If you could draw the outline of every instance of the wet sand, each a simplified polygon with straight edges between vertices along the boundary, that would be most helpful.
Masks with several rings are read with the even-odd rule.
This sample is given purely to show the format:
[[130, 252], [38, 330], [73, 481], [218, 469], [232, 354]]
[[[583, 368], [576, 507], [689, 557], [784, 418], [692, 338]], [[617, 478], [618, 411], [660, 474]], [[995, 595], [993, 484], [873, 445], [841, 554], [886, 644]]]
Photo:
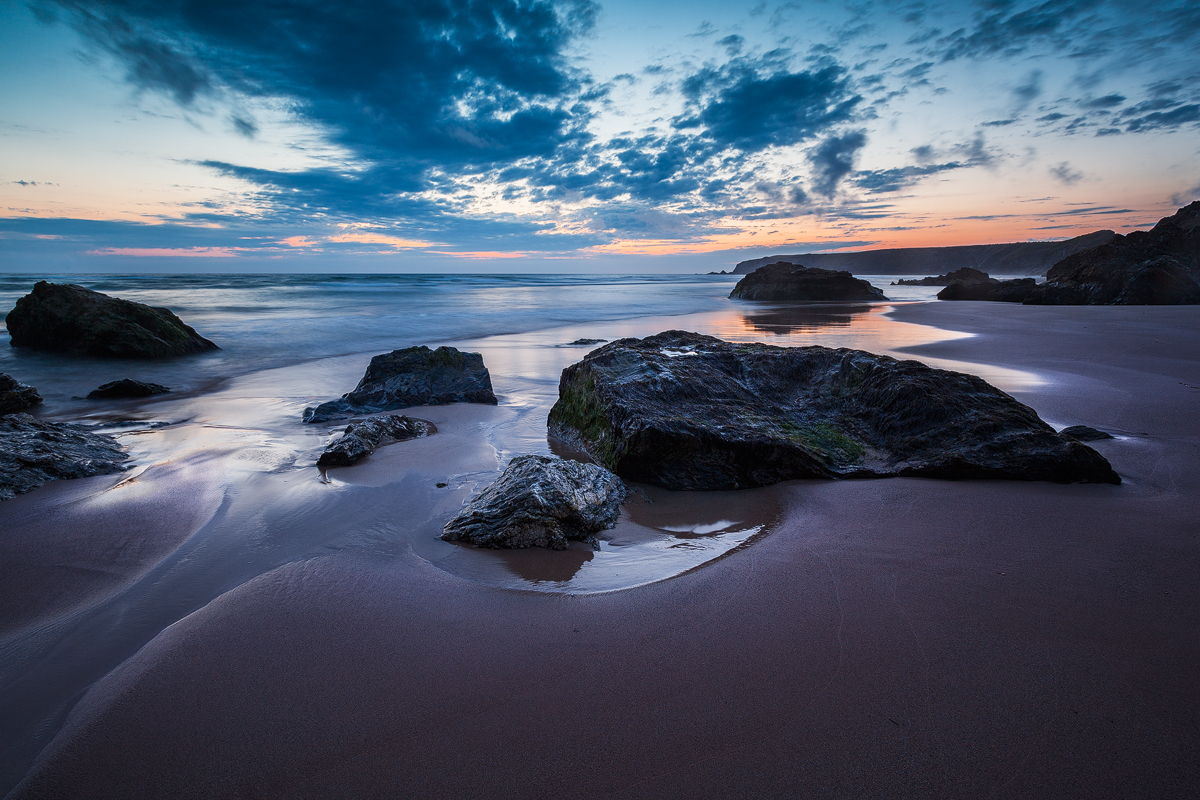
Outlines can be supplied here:
[[[44, 551], [0, 534], [0, 563], [27, 588], [4, 591], [4, 779], [15, 797], [893, 797], [1193, 797], [1200, 786], [1200, 652], [1200, 316], [1194, 308], [1049, 308], [959, 303], [899, 306], [891, 316], [913, 326], [912, 357], [996, 365], [1005, 387], [1056, 425], [1089, 424], [1121, 435], [1096, 444], [1126, 481], [1119, 487], [903, 479], [790, 483], [772, 492], [783, 516], [769, 532], [676, 577], [601, 594], [516, 590], [440, 564], [431, 533], [514, 449], [546, 447], [539, 410], [553, 391], [553, 352], [514, 348], [500, 407], [424, 409], [438, 435], [389, 447], [323, 486], [305, 465], [329, 431], [298, 432], [282, 423], [307, 401], [278, 374], [260, 377], [262, 398], [241, 383], [222, 406], [210, 397], [181, 428], [197, 448], [189, 458], [157, 433], [141, 447], [166, 462], [116, 490], [113, 477], [52, 485], [6, 504], [0, 515], [40, 526]], [[139, 482], [159, 486], [163, 518], [139, 522], [133, 500], [119, 542], [104, 522], [105, 504]], [[247, 464], [244, 474], [213, 489], [199, 460], [219, 457], [223, 447]], [[362, 367], [351, 359], [326, 365], [332, 383], [356, 379]], [[217, 408], [244, 410], [242, 428], [202, 419]], [[934, 325], [972, 336], [915, 336], [917, 325]], [[106, 534], [81, 544], [84, 518]], [[719, 503], [691, 521], [693, 528], [726, 507]], [[195, 443], [197, 425], [211, 425], [211, 440]], [[72, 525], [56, 530], [47, 508]], [[714, 321], [729, 332], [751, 324]]]

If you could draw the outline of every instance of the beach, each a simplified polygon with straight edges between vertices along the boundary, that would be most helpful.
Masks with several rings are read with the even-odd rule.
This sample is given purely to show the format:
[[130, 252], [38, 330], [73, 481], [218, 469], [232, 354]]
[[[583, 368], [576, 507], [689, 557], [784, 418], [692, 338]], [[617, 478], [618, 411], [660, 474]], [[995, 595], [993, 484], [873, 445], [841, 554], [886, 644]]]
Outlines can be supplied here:
[[[13, 797], [883, 797], [1193, 797], [1200, 784], [1200, 387], [1200, 320], [1193, 307], [1029, 307], [1011, 304], [910, 302], [853, 306], [763, 307], [722, 301], [731, 282], [713, 282], [707, 301], [658, 316], [641, 307], [624, 316], [571, 311], [577, 318], [430, 339], [483, 354], [501, 402], [405, 410], [438, 426], [435, 436], [386, 446], [356, 466], [319, 473], [314, 460], [338, 427], [300, 424], [303, 407], [352, 389], [372, 352], [334, 345], [318, 359], [273, 361], [222, 379], [215, 371], [178, 396], [88, 411], [86, 417], [120, 433], [135, 466], [126, 474], [52, 483], [0, 505], [0, 753], [0, 789]], [[1118, 437], [1093, 444], [1123, 477], [1121, 486], [911, 479], [795, 481], [743, 493], [638, 492], [600, 551], [493, 553], [438, 541], [441, 525], [516, 454], [556, 452], [544, 429], [560, 370], [587, 353], [574, 339], [648, 335], [676, 327], [734, 340], [858, 347], [982, 375], [1058, 426], [1089, 424]]]

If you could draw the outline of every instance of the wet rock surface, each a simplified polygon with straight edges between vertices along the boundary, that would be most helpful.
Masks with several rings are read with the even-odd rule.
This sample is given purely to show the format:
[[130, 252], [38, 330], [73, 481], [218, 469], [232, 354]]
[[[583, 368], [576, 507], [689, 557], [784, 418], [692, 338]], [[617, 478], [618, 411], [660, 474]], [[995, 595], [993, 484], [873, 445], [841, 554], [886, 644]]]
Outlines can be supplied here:
[[444, 526], [442, 538], [448, 541], [463, 541], [490, 548], [513, 548], [542, 547], [560, 550], [567, 548], [571, 539], [595, 544], [595, 534], [616, 525], [627, 490], [620, 478], [601, 466], [539, 455], [525, 455], [514, 458], [499, 478], [470, 502]]
[[977, 377], [854, 350], [818, 347], [788, 348], [728, 342], [686, 331], [670, 331], [642, 339], [621, 339], [596, 350], [562, 372], [558, 400], [548, 416], [549, 432], [624, 478], [682, 490], [730, 489], [769, 484], [788, 479], [907, 476], [1119, 483], [1120, 479], [1101, 454], [1050, 427], [1031, 409]]
[[1125, 236], [1117, 235], [1109, 242], [1069, 256], [1055, 264], [1047, 273], [1047, 281], [1024, 299], [1025, 304], [1068, 305], [1090, 304], [1103, 305], [1163, 305], [1200, 303], [1200, 200], [1159, 221], [1150, 231], [1136, 231]]
[[1110, 440], [1115, 438], [1113, 435], [1095, 428], [1083, 425], [1074, 425], [1063, 429], [1060, 434], [1070, 437], [1079, 441], [1091, 441]]
[[158, 359], [201, 353], [219, 349], [214, 343], [202, 337], [167, 308], [157, 308], [113, 297], [72, 284], [54, 284], [39, 280], [31, 293], [19, 299], [6, 319], [12, 346], [79, 356], [102, 358]]
[[94, 433], [75, 425], [42, 421], [21, 412], [0, 417], [0, 501], [29, 491], [51, 480], [87, 477], [123, 471], [128, 457], [114, 439], [106, 435]]
[[6, 373], [0, 373], [0, 416], [23, 411], [43, 402], [36, 388], [19, 382]]
[[936, 295], [939, 300], [973, 300], [977, 301], [1022, 302], [1036, 287], [1036, 281], [1033, 277], [1002, 281], [990, 280], [986, 282], [963, 283], [959, 282], [951, 283]]
[[608, 340], [605, 339], [589, 338], [579, 338], [563, 346], [587, 346], [604, 343]]
[[919, 286], [948, 286], [953, 283], [972, 284], [972, 283], [995, 282], [988, 273], [969, 267], [964, 267], [942, 275], [917, 279], [899, 279], [892, 285]]
[[493, 392], [489, 373], [480, 354], [462, 352], [452, 347], [440, 347], [435, 350], [420, 345], [373, 357], [363, 377], [355, 389], [338, 399], [304, 410], [303, 421], [312, 423], [415, 406], [468, 402], [496, 405], [497, 400]]
[[765, 301], [866, 301], [887, 300], [883, 292], [865, 280], [854, 278], [851, 273], [810, 267], [783, 262], [777, 262], [757, 269], [740, 280], [728, 296], [734, 299]]
[[158, 384], [144, 382], [126, 378], [104, 384], [89, 393], [86, 399], [109, 399], [142, 398], [171, 392], [171, 388]]
[[387, 415], [349, 423], [342, 437], [327, 446], [317, 462], [317, 467], [349, 466], [369, 455], [382, 445], [430, 435], [436, 432], [435, 426], [431, 423], [401, 415]]

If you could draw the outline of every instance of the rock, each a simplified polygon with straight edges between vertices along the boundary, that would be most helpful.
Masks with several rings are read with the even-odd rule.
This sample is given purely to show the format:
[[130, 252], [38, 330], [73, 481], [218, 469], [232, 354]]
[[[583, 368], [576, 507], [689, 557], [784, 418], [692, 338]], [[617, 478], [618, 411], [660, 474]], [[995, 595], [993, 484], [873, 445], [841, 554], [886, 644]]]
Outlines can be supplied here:
[[104, 384], [88, 394], [86, 399], [103, 399], [142, 398], [171, 392], [171, 388], [157, 384], [148, 383], [126, 378]]
[[497, 405], [497, 400], [492, 390], [489, 373], [480, 354], [461, 352], [452, 347], [439, 347], [436, 351], [420, 345], [375, 356], [355, 389], [338, 400], [331, 401], [306, 409], [303, 416], [304, 421], [312, 423], [415, 406], [470, 402]]
[[350, 423], [346, 428], [342, 437], [329, 445], [316, 462], [318, 467], [349, 466], [369, 455], [382, 444], [426, 436], [436, 432], [436, 428], [431, 423], [401, 415], [387, 415]]
[[950, 284], [936, 295], [939, 300], [967, 300], [1013, 302], [1020, 302], [1036, 288], [1036, 280], [1031, 277], [1011, 280], [968, 283], [955, 282]]
[[1047, 281], [1025, 298], [1025, 304], [1073, 305], [1078, 304], [1118, 304], [1123, 305], [1200, 304], [1200, 200], [1159, 221], [1150, 231], [1135, 231], [1126, 236], [1116, 235], [1109, 242], [1066, 257], [1054, 265], [1047, 273]]
[[1085, 425], [1075, 425], [1063, 429], [1060, 433], [1065, 436], [1068, 436], [1078, 441], [1094, 441], [1115, 439], [1115, 437], [1108, 433]]
[[854, 350], [818, 347], [788, 348], [728, 342], [686, 331], [670, 331], [642, 339], [621, 339], [596, 350], [562, 372], [558, 400], [548, 416], [549, 432], [624, 478], [681, 490], [716, 490], [765, 485], [788, 479], [907, 476], [1119, 483], [1120, 479], [1100, 453], [1056, 432], [1026, 406], [977, 377]]
[[899, 279], [892, 285], [923, 286], [948, 286], [953, 283], [969, 284], [991, 282], [997, 282], [993, 279], [987, 273], [970, 267], [965, 267], [934, 277], [927, 277], [920, 279]]
[[39, 281], [31, 293], [19, 299], [5, 320], [13, 346], [88, 357], [153, 359], [195, 354], [217, 349], [217, 345], [199, 335], [166, 308], [156, 308], [95, 292], [80, 286]]
[[585, 338], [580, 338], [563, 346], [588, 346], [607, 342], [607, 339]]
[[728, 297], [736, 299], [770, 301], [870, 301], [887, 299], [882, 292], [867, 281], [855, 278], [848, 272], [806, 267], [785, 262], [777, 262], [757, 269], [738, 282]]
[[7, 374], [0, 372], [0, 416], [22, 411], [44, 402], [34, 387], [19, 382]]
[[29, 491], [51, 480], [68, 479], [120, 472], [127, 468], [123, 464], [128, 458], [118, 443], [109, 436], [93, 433], [75, 425], [42, 421], [22, 412], [0, 417], [0, 501]]
[[615, 526], [627, 491], [619, 477], [600, 466], [538, 455], [523, 455], [513, 459], [499, 478], [485, 489], [444, 526], [441, 538], [448, 541], [464, 541], [491, 548], [524, 548], [534, 546], [561, 550], [567, 548], [569, 539], [595, 544], [595, 533]]

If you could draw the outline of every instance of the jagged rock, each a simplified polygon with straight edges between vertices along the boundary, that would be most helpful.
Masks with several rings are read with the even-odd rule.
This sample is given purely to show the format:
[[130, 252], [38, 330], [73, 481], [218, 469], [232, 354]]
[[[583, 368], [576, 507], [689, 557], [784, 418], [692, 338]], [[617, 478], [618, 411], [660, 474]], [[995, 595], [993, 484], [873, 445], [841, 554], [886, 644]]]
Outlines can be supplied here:
[[848, 272], [806, 267], [785, 262], [777, 262], [757, 269], [738, 282], [728, 297], [736, 299], [768, 301], [871, 301], [887, 299], [880, 290], [864, 280], [855, 278]]
[[450, 541], [464, 541], [491, 548], [524, 548], [534, 546], [563, 550], [571, 539], [595, 544], [595, 533], [615, 526], [627, 489], [616, 475], [600, 466], [538, 455], [523, 455], [513, 459], [499, 478], [476, 497], [445, 525], [441, 538]]
[[214, 343], [200, 336], [169, 310], [116, 298], [75, 285], [38, 281], [31, 293], [19, 299], [6, 319], [12, 346], [88, 357], [152, 359], [180, 356], [219, 349]]
[[1137, 231], [1124, 236], [1116, 235], [1109, 242], [1069, 256], [1055, 264], [1047, 273], [1047, 281], [1025, 298], [1025, 304], [1073, 305], [1078, 304], [1200, 304], [1200, 200], [1159, 221], [1150, 231]]
[[1011, 280], [968, 283], [955, 282], [950, 284], [936, 295], [939, 300], [966, 300], [1012, 302], [1021, 302], [1036, 286], [1036, 280], [1031, 277]]
[[109, 436], [93, 433], [75, 425], [42, 421], [21, 412], [0, 417], [0, 501], [29, 491], [51, 480], [86, 477], [123, 471], [128, 457], [117, 442]]
[[374, 357], [356, 388], [339, 399], [305, 409], [303, 416], [305, 422], [315, 423], [328, 420], [416, 406], [468, 402], [496, 405], [497, 401], [492, 389], [490, 376], [479, 353], [464, 353], [452, 347], [440, 347], [434, 351], [423, 345], [395, 351]]
[[1094, 441], [1114, 439], [1115, 437], [1108, 433], [1085, 425], [1074, 425], [1063, 429], [1060, 434], [1070, 437], [1079, 441]]
[[7, 374], [0, 372], [0, 416], [22, 411], [44, 402], [35, 388], [19, 382]]
[[326, 447], [317, 462], [317, 467], [350, 466], [368, 455], [383, 444], [431, 435], [437, 430], [431, 423], [401, 415], [387, 415], [350, 423], [345, 429], [343, 436]]
[[817, 347], [791, 348], [728, 342], [686, 331], [670, 331], [642, 339], [621, 339], [596, 350], [562, 372], [558, 399], [548, 418], [550, 432], [624, 478], [684, 490], [730, 489], [770, 484], [787, 479], [904, 476], [1120, 483], [1120, 479], [1100, 453], [1056, 432], [1026, 406], [977, 377], [854, 350]]
[[566, 344], [565, 346], [587, 346], [604, 343], [608, 340], [605, 339], [589, 338], [580, 338], [578, 339]]
[[927, 277], [919, 279], [898, 279], [892, 285], [918, 286], [948, 286], [954, 283], [968, 284], [992, 282], [997, 282], [993, 279], [987, 273], [970, 267], [964, 267], [935, 277]]
[[127, 378], [107, 383], [102, 385], [88, 394], [86, 399], [105, 399], [142, 398], [172, 392], [169, 387], [153, 383], [148, 383]]

